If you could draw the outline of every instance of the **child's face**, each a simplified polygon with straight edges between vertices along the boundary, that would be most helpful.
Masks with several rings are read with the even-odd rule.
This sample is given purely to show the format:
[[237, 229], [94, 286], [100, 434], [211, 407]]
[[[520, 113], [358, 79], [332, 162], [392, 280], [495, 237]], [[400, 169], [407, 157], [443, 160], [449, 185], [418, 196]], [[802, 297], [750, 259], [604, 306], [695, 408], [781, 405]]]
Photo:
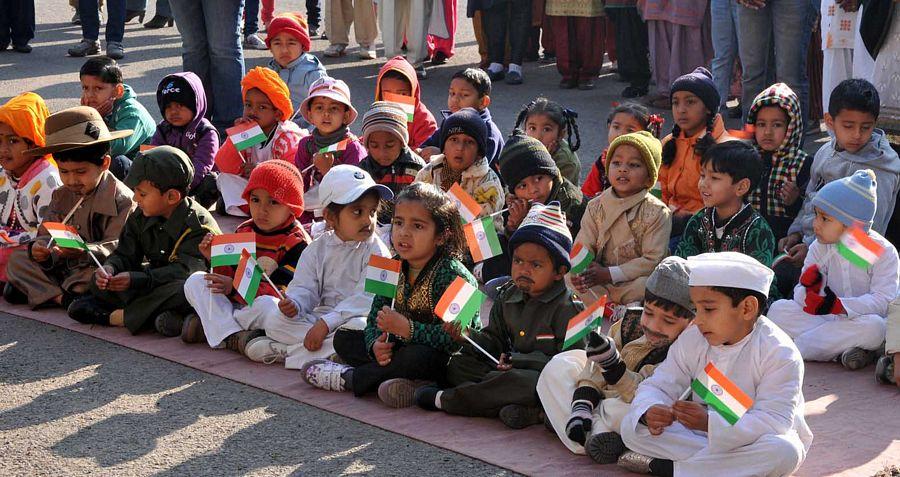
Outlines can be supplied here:
[[819, 208], [815, 207], [815, 215], [813, 223], [813, 229], [818, 241], [823, 244], [833, 244], [838, 242], [846, 230], [846, 226], [832, 216], [826, 213]]
[[281, 32], [270, 40], [269, 50], [277, 64], [283, 68], [300, 57], [303, 53], [303, 49], [298, 39], [292, 35], [285, 32]]
[[540, 245], [526, 241], [515, 248], [512, 259], [511, 276], [516, 286], [523, 292], [532, 297], [539, 296], [547, 290], [556, 282], [563, 279], [564, 274], [555, 269], [552, 259], [547, 249]]
[[180, 103], [172, 101], [166, 106], [164, 114], [166, 121], [176, 127], [183, 127], [189, 124], [193, 120], [194, 114], [192, 110]]
[[644, 335], [650, 344], [655, 348], [659, 348], [670, 345], [674, 342], [681, 333], [691, 322], [690, 320], [676, 316], [673, 312], [649, 302], [645, 302], [640, 322]]
[[181, 200], [181, 194], [173, 189], [162, 192], [154, 185], [147, 180], [143, 180], [134, 188], [134, 199], [138, 206], [142, 211], [145, 217], [154, 217], [159, 216], [168, 218]]
[[540, 141], [550, 153], [555, 152], [561, 136], [561, 127], [546, 114], [533, 114], [527, 117], [525, 124], [525, 133], [529, 136]]
[[310, 123], [314, 125], [321, 134], [326, 135], [334, 132], [350, 122], [350, 112], [346, 105], [342, 103], [326, 97], [316, 97], [310, 102], [309, 109], [309, 115]]
[[677, 91], [672, 96], [672, 111], [675, 123], [679, 126], [686, 136], [692, 136], [698, 133], [705, 128], [707, 119], [711, 114], [699, 97], [692, 93], [685, 91]]
[[265, 232], [270, 232], [275, 230], [287, 222], [292, 216], [291, 210], [286, 206], [273, 199], [265, 189], [253, 189], [249, 195], [249, 205], [250, 215], [255, 225], [261, 230]]
[[447, 139], [444, 145], [443, 152], [445, 155], [445, 161], [452, 171], [459, 173], [462, 172], [472, 165], [478, 158], [478, 146], [475, 139], [465, 134], [454, 134]]
[[21, 177], [36, 158], [36, 157], [24, 154], [24, 151], [33, 148], [33, 145], [26, 139], [17, 135], [10, 125], [4, 123], [0, 123], [0, 167], [9, 172], [15, 177]]
[[470, 107], [480, 111], [487, 107], [490, 102], [490, 98], [486, 95], [480, 98], [478, 92], [474, 86], [466, 80], [461, 78], [456, 78], [451, 81], [448, 92], [447, 105], [452, 114], [464, 108]]
[[783, 109], [778, 106], [768, 106], [760, 109], [757, 113], [755, 124], [755, 140], [762, 150], [769, 152], [774, 152], [781, 146], [786, 136], [789, 118]]
[[244, 105], [243, 118], [249, 120], [254, 121], [267, 133], [271, 131], [283, 117], [281, 111], [277, 109], [265, 94], [257, 88], [253, 88], [248, 90], [245, 96]]
[[614, 115], [608, 127], [608, 144], [612, 144], [613, 140], [622, 135], [638, 131], [643, 130], [642, 124], [633, 115], [622, 112]]
[[375, 131], [367, 136], [366, 148], [370, 156], [381, 166], [386, 167], [394, 163], [399, 157], [403, 149], [404, 145], [399, 137], [386, 131]]
[[622, 144], [615, 148], [613, 157], [607, 159], [609, 168], [608, 176], [613, 189], [617, 196], [621, 198], [628, 197], [646, 188], [651, 187], [649, 172], [638, 149], [628, 144]]
[[379, 197], [375, 194], [367, 193], [360, 199], [342, 208], [336, 216], [327, 209], [325, 211], [325, 218], [327, 223], [335, 232], [342, 241], [355, 241], [360, 242], [368, 240], [375, 230], [377, 209], [379, 204]]
[[834, 117], [827, 113], [825, 114], [826, 126], [834, 132], [835, 138], [838, 145], [850, 153], [856, 153], [866, 145], [870, 139], [875, 126], [876, 118], [872, 113], [846, 109], [843, 109]]
[[406, 96], [412, 96], [412, 87], [409, 82], [398, 78], [383, 78], [380, 83], [381, 93], [381, 97], [383, 99], [384, 93], [388, 93]]
[[690, 296], [696, 308], [696, 315], [693, 321], [711, 346], [716, 346], [726, 344], [733, 344], [741, 340], [752, 330], [759, 308], [756, 298], [750, 296], [739, 302], [737, 306], [733, 306], [731, 298], [726, 295], [707, 286], [691, 286], [690, 291]]
[[744, 195], [748, 192], [749, 186], [749, 179], [743, 179], [735, 183], [730, 175], [722, 172], [717, 172], [713, 170], [712, 161], [708, 161], [707, 163], [701, 166], [698, 187], [705, 207], [718, 207], [726, 205], [731, 205], [741, 202]]
[[431, 214], [421, 202], [413, 200], [405, 200], [396, 203], [392, 220], [391, 242], [400, 257], [408, 262], [412, 267], [422, 269], [445, 241], [444, 237], [438, 233], [436, 224]]
[[82, 91], [81, 98], [81, 105], [93, 107], [103, 115], [108, 114], [111, 109], [113, 102], [124, 94], [124, 90], [122, 84], [113, 84], [102, 81], [100, 77], [88, 75], [81, 75], [80, 79]]
[[81, 196], [87, 195], [94, 191], [99, 184], [104, 171], [108, 169], [111, 159], [109, 155], [105, 155], [103, 161], [103, 166], [98, 166], [93, 163], [84, 161], [62, 161], [58, 162], [58, 168], [61, 180], [66, 188], [75, 194]]
[[514, 187], [513, 193], [517, 198], [546, 204], [548, 200], [554, 184], [553, 178], [549, 175], [545, 174], [537, 174], [525, 178]]

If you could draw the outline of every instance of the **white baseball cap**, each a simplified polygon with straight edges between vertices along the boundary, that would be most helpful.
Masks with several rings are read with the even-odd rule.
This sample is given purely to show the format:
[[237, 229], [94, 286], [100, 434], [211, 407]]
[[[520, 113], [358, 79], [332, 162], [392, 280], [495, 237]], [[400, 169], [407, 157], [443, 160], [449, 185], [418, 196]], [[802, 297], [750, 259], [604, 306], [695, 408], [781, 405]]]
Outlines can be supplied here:
[[372, 189], [376, 190], [382, 199], [390, 201], [393, 197], [393, 193], [387, 186], [376, 184], [367, 172], [355, 166], [349, 165], [338, 165], [333, 167], [327, 172], [318, 186], [319, 202], [323, 208], [332, 203], [343, 205], [350, 204]]

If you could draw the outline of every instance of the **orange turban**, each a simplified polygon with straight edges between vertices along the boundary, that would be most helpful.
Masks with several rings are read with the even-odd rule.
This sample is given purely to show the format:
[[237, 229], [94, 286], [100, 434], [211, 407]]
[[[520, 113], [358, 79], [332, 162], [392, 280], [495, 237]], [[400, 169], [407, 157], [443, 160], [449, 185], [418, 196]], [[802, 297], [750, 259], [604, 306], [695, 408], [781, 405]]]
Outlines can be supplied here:
[[34, 143], [36, 148], [46, 146], [45, 137], [45, 121], [50, 114], [45, 102], [38, 94], [31, 92], [25, 92], [11, 99], [0, 108], [0, 121], [10, 126], [18, 136], [25, 138]]
[[293, 117], [294, 110], [291, 101], [289, 88], [275, 71], [264, 67], [255, 67], [248, 72], [241, 82], [242, 92], [242, 97], [245, 101], [247, 91], [254, 88], [258, 89], [264, 93], [272, 103], [274, 107], [282, 112], [284, 122]]

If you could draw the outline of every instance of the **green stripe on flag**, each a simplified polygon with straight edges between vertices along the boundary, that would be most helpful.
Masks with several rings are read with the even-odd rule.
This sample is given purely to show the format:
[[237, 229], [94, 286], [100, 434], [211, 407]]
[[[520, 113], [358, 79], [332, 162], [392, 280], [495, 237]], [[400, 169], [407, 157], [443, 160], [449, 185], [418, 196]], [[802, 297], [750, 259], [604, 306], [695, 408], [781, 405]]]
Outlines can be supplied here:
[[465, 304], [460, 312], [457, 316], [456, 320], [460, 325], [463, 330], [469, 327], [475, 316], [479, 311], [484, 298], [484, 295], [476, 290], [476, 291]]
[[261, 279], [261, 274], [259, 270], [254, 266], [254, 272], [248, 287], [247, 290], [247, 294], [244, 298], [249, 307], [253, 302], [257, 294]]
[[729, 424], [734, 425], [740, 418], [713, 393], [701, 383], [698, 379], [694, 379], [691, 384], [692, 390], [702, 398], [707, 404], [718, 412]]
[[258, 135], [254, 136], [234, 144], [235, 148], [239, 151], [249, 148], [255, 145], [260, 144], [265, 141], [267, 135], [263, 134]]
[[395, 298], [397, 286], [391, 284], [367, 278], [365, 282], [365, 292], [372, 293], [376, 295], [391, 298]]
[[563, 350], [567, 349], [581, 341], [586, 336], [592, 331], [596, 328], [597, 321], [601, 318], [598, 318], [585, 327], [580, 331], [568, 339], [564, 341], [563, 346]]
[[211, 267], [228, 266], [235, 266], [239, 264], [241, 256], [238, 252], [237, 254], [215, 255], [211, 257]]
[[84, 242], [79, 240], [64, 238], [53, 238], [53, 242], [60, 247], [64, 248], [81, 249], [86, 249]]
[[492, 253], [492, 257], [502, 254], [502, 249], [501, 244], [491, 217], [487, 217], [481, 220], [487, 242]]
[[858, 267], [864, 269], [869, 269], [872, 265], [849, 248], [841, 242], [839, 242], [836, 244], [839, 254], [847, 260], [852, 264]]

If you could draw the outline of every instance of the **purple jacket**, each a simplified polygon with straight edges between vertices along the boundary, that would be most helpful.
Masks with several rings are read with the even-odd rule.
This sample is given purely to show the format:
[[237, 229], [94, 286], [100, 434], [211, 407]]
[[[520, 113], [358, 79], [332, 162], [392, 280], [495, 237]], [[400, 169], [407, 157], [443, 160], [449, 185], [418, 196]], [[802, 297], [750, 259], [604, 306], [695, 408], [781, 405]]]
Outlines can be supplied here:
[[[315, 147], [314, 137], [310, 135], [301, 139], [299, 143], [295, 160], [295, 164], [301, 172], [303, 180], [303, 190], [308, 191], [322, 180], [322, 176], [314, 167], [302, 172], [313, 164], [313, 157], [318, 151]], [[334, 165], [344, 164], [358, 166], [361, 160], [365, 158], [368, 154], [365, 148], [356, 136], [348, 132], [348, 136], [351, 140], [344, 150], [335, 153]], [[300, 218], [300, 222], [304, 224], [313, 221], [313, 211], [306, 211]]]
[[201, 81], [197, 75], [191, 72], [171, 74], [163, 78], [157, 91], [157, 100], [161, 113], [165, 118], [165, 113], [162, 100], [162, 90], [174, 77], [178, 77], [187, 82], [193, 90], [197, 102], [194, 108], [195, 114], [193, 120], [184, 127], [173, 126], [164, 119], [157, 125], [156, 132], [151, 140], [151, 146], [168, 145], [180, 149], [190, 157], [194, 165], [195, 173], [190, 186], [192, 190], [212, 170], [215, 156], [219, 148], [219, 139], [217, 130], [205, 116], [207, 109], [207, 102], [204, 88]]

